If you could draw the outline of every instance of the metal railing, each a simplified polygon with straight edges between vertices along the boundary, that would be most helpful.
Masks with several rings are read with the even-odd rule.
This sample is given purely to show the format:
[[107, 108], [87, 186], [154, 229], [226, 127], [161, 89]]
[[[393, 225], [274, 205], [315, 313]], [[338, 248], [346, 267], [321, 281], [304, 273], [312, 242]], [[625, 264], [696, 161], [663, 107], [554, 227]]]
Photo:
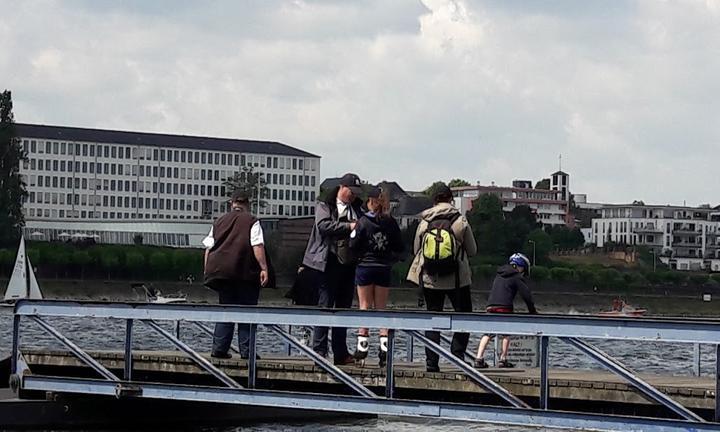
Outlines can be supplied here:
[[[203, 401], [387, 415], [430, 417], [494, 423], [601, 430], [718, 430], [720, 425], [709, 422], [656, 389], [619, 362], [592, 345], [586, 340], [614, 340], [701, 344], [714, 345], [716, 356], [720, 353], [720, 321], [699, 319], [647, 319], [541, 315], [466, 313], [442, 313], [399, 311], [370, 311], [238, 306], [130, 304], [23, 300], [16, 305], [13, 323], [12, 380], [15, 386], [27, 390]], [[649, 400], [667, 409], [679, 419], [644, 418], [557, 411], [548, 409], [550, 389], [548, 356], [550, 337], [554, 337], [582, 352], [625, 380]], [[480, 334], [491, 333], [540, 337], [540, 377], [537, 407], [534, 408], [424, 335], [424, 331], [464, 332]], [[403, 332], [455, 366], [469, 379], [505, 402], [510, 407], [395, 399], [395, 332]], [[344, 371], [310, 349], [282, 326], [327, 326], [389, 328], [388, 359], [386, 367], [384, 394], [377, 394]], [[256, 333], [259, 326], [265, 327], [353, 391], [357, 396], [328, 395], [256, 389]], [[150, 383], [133, 381], [133, 327], [138, 321], [161, 335], [224, 385], [216, 387]], [[210, 330], [202, 323], [229, 322], [251, 324], [247, 382], [242, 385], [179, 338], [179, 322], [197, 323], [206, 333]], [[119, 378], [46, 321], [45, 317], [124, 319], [126, 323], [124, 378]], [[27, 373], [20, 347], [22, 332], [21, 320], [33, 321], [58, 340], [83, 362], [97, 372], [101, 379], [41, 376]], [[718, 399], [720, 363], [716, 359], [715, 392], [715, 423], [720, 419], [720, 403]], [[175, 334], [159, 326], [158, 321], [176, 321]]]

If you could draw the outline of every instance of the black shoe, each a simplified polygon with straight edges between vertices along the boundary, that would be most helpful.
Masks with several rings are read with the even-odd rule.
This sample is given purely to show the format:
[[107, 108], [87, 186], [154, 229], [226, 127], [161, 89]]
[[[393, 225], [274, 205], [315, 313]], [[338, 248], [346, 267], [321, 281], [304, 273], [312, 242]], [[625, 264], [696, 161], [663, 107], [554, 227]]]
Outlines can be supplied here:
[[378, 354], [379, 360], [379, 367], [381, 367], [382, 368], [386, 366], [387, 362], [387, 352], [382, 350], [380, 350]]
[[440, 372], [440, 369], [438, 365], [430, 366], [429, 364], [426, 368], [427, 372]]
[[364, 351], [356, 350], [352, 356], [357, 363], [366, 359], [368, 354], [368, 351]]
[[[241, 355], [241, 359], [246, 360], [250, 359], [248, 354], [245, 355]], [[256, 356], [256, 360], [260, 360], [261, 358], [257, 353]]]
[[501, 368], [514, 368], [515, 366], [515, 365], [507, 360], [500, 360], [498, 363], [498, 367]]
[[484, 369], [489, 367], [485, 360], [483, 359], [476, 359], [474, 362], [474, 367], [477, 369]]
[[228, 359], [232, 358], [232, 354], [231, 354], [228, 352], [224, 353], [212, 352], [211, 355], [212, 358], [223, 359]]
[[348, 354], [343, 357], [335, 359], [334, 357], [333, 361], [334, 365], [351, 365], [355, 363], [355, 360], [353, 356], [349, 354]]

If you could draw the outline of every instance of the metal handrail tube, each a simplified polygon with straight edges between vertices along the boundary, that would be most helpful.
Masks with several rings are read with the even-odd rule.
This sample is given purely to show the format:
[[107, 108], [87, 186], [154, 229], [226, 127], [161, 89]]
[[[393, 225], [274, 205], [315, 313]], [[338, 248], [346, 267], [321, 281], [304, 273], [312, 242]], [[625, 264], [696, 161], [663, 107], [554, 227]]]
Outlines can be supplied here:
[[311, 308], [199, 305], [167, 305], [20, 300], [15, 308], [16, 315], [166, 320], [176, 321], [230, 322], [269, 325], [288, 325], [392, 328], [423, 331], [428, 330], [460, 332], [583, 338], [654, 341], [716, 344], [720, 338], [720, 320], [700, 319], [621, 318], [548, 315], [465, 313], [383, 310], [364, 311], [344, 309], [334, 310]]
[[120, 379], [79, 347], [69, 339], [63, 335], [56, 329], [41, 318], [36, 316], [30, 316], [30, 319], [36, 323], [47, 332], [58, 340], [70, 350], [75, 355], [82, 361], [93, 369], [106, 379], [115, 382], [119, 382]]
[[510, 393], [503, 387], [496, 383], [485, 375], [452, 354], [420, 332], [416, 331], [405, 331], [411, 334], [427, 347], [463, 371], [466, 376], [474, 382], [487, 390], [501, 398], [515, 407], [522, 408], [529, 408], [529, 405]]
[[151, 320], [140, 320], [153, 329], [164, 337], [179, 349], [184, 352], [194, 360], [196, 364], [204, 369], [226, 385], [231, 388], [242, 388], [242, 386], [190, 347], [178, 339], [171, 333], [164, 329], [158, 324]]
[[267, 325], [266, 327], [292, 345], [301, 352], [313, 360], [315, 364], [319, 366], [334, 377], [339, 381], [345, 384], [361, 396], [374, 399], [379, 398], [373, 392], [342, 370], [329, 362], [328, 360], [317, 353], [310, 348], [304, 345], [294, 337], [285, 331], [278, 325]]
[[[567, 428], [576, 430], [619, 431], [651, 430], [657, 432], [717, 431], [717, 424], [689, 422], [682, 420], [592, 414], [557, 411], [545, 411], [521, 408], [422, 401], [418, 400], [376, 399], [339, 395], [327, 395], [281, 391], [233, 389], [228, 388], [148, 383], [142, 383], [142, 398], [182, 400], [240, 404], [244, 406], [250, 405], [383, 415], [472, 421], [484, 423]], [[115, 384], [105, 381], [74, 378], [60, 378], [29, 375], [23, 379], [27, 390], [42, 390], [59, 392], [115, 396]]]
[[574, 347], [590, 357], [612, 372], [620, 376], [629, 382], [645, 396], [651, 400], [664, 406], [685, 419], [704, 423], [704, 419], [675, 401], [661, 392], [629, 370], [618, 361], [614, 359], [606, 353], [593, 346], [575, 338], [560, 338], [560, 340]]

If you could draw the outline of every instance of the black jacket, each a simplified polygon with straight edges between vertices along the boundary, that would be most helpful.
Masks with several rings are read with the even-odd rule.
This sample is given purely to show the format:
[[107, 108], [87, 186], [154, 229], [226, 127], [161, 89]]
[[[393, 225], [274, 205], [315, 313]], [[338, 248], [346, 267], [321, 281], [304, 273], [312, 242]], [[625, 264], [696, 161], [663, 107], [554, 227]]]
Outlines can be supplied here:
[[356, 253], [359, 259], [358, 265], [367, 266], [382, 266], [389, 267], [399, 260], [404, 249], [401, 233], [397, 223], [391, 216], [384, 216], [378, 217], [370, 213], [366, 213], [360, 218], [354, 231], [350, 237], [350, 246]]
[[523, 275], [510, 265], [505, 265], [498, 268], [496, 276], [494, 280], [488, 301], [488, 306], [504, 307], [512, 309], [515, 296], [519, 292], [521, 297], [527, 305], [529, 313], [537, 313], [532, 297], [532, 295]]

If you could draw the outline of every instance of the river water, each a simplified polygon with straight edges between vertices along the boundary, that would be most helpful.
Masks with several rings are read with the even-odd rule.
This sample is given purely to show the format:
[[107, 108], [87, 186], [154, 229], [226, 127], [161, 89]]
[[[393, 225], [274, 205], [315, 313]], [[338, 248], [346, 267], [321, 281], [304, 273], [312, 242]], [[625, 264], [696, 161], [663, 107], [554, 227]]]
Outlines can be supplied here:
[[[691, 375], [693, 368], [693, 347], [689, 344], [671, 344], [650, 342], [588, 341], [637, 372], [677, 375]], [[286, 431], [301, 430], [324, 431], [339, 430], [356, 431], [371, 430], [401, 432], [409, 431], [420, 432], [441, 430], [448, 431], [517, 431], [529, 429], [503, 426], [471, 424], [460, 422], [445, 422], [388, 418], [351, 420], [344, 422], [314, 422], [307, 424], [258, 424], [239, 428], [201, 429], [205, 431], [228, 431], [241, 430], [260, 431], [281, 430]], [[115, 320], [48, 318], [48, 322], [83, 348], [91, 350], [121, 350], [124, 344], [125, 328], [123, 320]], [[550, 339], [549, 359], [551, 368], [600, 369], [594, 362], [558, 340]], [[172, 350], [173, 346], [148, 327], [138, 323], [134, 328], [134, 349], [145, 350]], [[31, 322], [23, 321], [21, 347], [37, 347], [63, 349], [62, 345]], [[288, 349], [276, 336], [260, 327], [258, 335], [258, 350], [260, 355], [283, 355]], [[201, 352], [209, 352], [212, 338], [190, 324], [182, 324], [182, 339]], [[11, 310], [0, 310], [0, 352], [9, 352], [11, 345]], [[714, 354], [712, 346], [702, 346], [701, 351], [701, 370], [704, 375], [714, 374]], [[396, 339], [396, 358], [404, 360], [409, 340], [401, 332]], [[425, 358], [421, 344], [415, 344], [415, 361], [421, 361]], [[476, 349], [479, 335], [472, 335], [470, 345], [471, 350]], [[354, 332], [349, 330], [348, 345], [354, 347]], [[167, 322], [162, 325], [169, 330], [174, 330], [174, 323]], [[371, 347], [370, 357], [376, 357], [377, 347]], [[293, 334], [300, 335], [302, 329], [294, 329]], [[485, 358], [492, 358], [492, 348]], [[546, 307], [545, 312], [554, 312]], [[537, 429], [545, 432], [551, 429]], [[276, 300], [268, 304], [278, 304]]]

